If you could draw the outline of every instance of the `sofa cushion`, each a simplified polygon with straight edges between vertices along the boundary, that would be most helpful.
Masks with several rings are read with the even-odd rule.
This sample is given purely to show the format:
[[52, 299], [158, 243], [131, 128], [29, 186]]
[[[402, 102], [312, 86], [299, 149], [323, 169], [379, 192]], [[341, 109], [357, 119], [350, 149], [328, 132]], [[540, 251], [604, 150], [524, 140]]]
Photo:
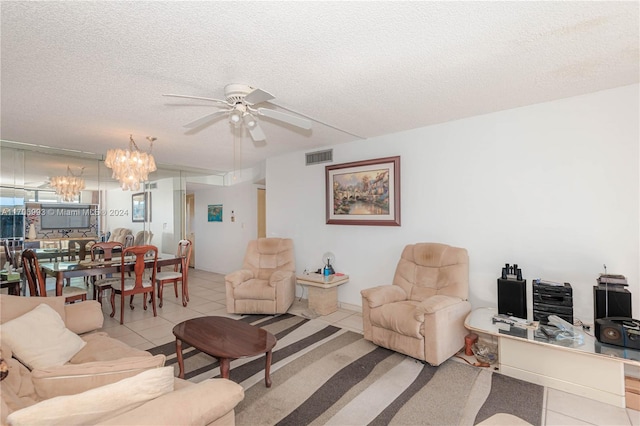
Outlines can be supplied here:
[[70, 425], [93, 424], [100, 420], [107, 419], [132, 409], [173, 390], [174, 380], [174, 367], [164, 367], [145, 371], [135, 376], [104, 386], [73, 395], [61, 396], [49, 399], [12, 413], [7, 418], [8, 424], [13, 426], [26, 425]]
[[2, 325], [2, 342], [8, 344], [12, 351], [14, 356], [30, 368], [43, 368], [62, 365], [67, 362], [86, 345], [85, 341], [66, 328], [62, 318], [53, 308], [46, 304], [41, 304], [32, 310]]
[[37, 402], [37, 397], [31, 379], [31, 374], [27, 368], [16, 359], [11, 357], [8, 353], [2, 350], [0, 356], [4, 358], [8, 368], [8, 375], [2, 380], [0, 394], [0, 424], [5, 425], [7, 416], [12, 412], [32, 405]]
[[31, 311], [40, 304], [44, 304], [48, 305], [56, 311], [65, 322], [66, 320], [65, 297], [61, 296], [57, 297], [30, 297], [16, 296], [4, 294], [0, 294], [0, 323], [3, 324], [24, 314]]
[[80, 364], [98, 361], [111, 361], [129, 357], [149, 357], [153, 356], [149, 352], [134, 348], [117, 339], [111, 338], [106, 332], [97, 332], [83, 335], [82, 338], [87, 344], [68, 362], [71, 364]]
[[73, 332], [77, 334], [87, 333], [88, 332], [99, 329], [103, 326], [104, 320], [104, 316], [101, 305], [98, 301], [92, 300], [84, 300], [86, 301], [64, 304], [65, 314], [64, 318], [66, 327]]
[[31, 379], [39, 400], [49, 399], [58, 396], [75, 394], [106, 385], [117, 382], [123, 379], [134, 376], [149, 369], [163, 367], [166, 360], [165, 355], [148, 356], [123, 358], [110, 361], [98, 361], [75, 365], [71, 364], [39, 370], [33, 370]]
[[[187, 425], [234, 425], [234, 408], [244, 397], [243, 387], [227, 379], [209, 379], [196, 384], [190, 383], [186, 387], [180, 379], [174, 379], [174, 392], [162, 396], [146, 403], [142, 406], [107, 420], [99, 421], [99, 425], [123, 426], [128, 425], [134, 426], [145, 425], [164, 426]], [[213, 395], [216, 401], [211, 403]], [[180, 407], [178, 410], [172, 407]]]

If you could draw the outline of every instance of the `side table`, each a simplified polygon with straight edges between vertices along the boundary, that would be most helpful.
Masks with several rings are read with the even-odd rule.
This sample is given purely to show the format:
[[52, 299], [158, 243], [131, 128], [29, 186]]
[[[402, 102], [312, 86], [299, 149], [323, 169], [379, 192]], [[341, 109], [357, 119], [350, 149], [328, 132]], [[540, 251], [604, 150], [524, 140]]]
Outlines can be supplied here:
[[347, 283], [349, 279], [349, 275], [340, 275], [342, 276], [332, 275], [326, 276], [316, 273], [310, 273], [296, 276], [297, 284], [308, 287], [308, 297], [309, 309], [320, 315], [327, 315], [337, 311], [338, 306], [337, 289], [339, 285]]
[[625, 407], [625, 364], [631, 365], [633, 369], [640, 367], [640, 351], [633, 349], [602, 344], [585, 332], [583, 342], [575, 342], [568, 340], [549, 340], [530, 328], [525, 329], [522, 334], [513, 331], [509, 325], [501, 323], [493, 323], [492, 318], [498, 311], [494, 308], [479, 308], [472, 311], [465, 320], [465, 327], [469, 330], [496, 338], [498, 342], [498, 360], [500, 372], [505, 375], [593, 399], [620, 407]]

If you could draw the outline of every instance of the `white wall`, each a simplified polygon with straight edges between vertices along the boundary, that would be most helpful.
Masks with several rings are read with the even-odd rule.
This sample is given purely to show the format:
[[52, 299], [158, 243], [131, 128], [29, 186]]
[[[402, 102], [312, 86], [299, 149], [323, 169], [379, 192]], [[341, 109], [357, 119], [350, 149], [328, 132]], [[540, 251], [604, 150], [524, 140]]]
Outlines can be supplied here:
[[402, 227], [325, 225], [325, 165], [304, 166], [304, 152], [287, 154], [267, 160], [267, 235], [294, 238], [298, 271], [321, 266], [320, 256], [327, 250], [336, 254], [336, 270], [350, 274], [350, 283], [339, 288], [339, 300], [344, 303], [361, 306], [360, 289], [390, 283], [402, 248], [407, 244], [417, 242], [439, 242], [467, 248], [470, 256], [470, 299], [474, 307], [495, 306], [497, 302], [496, 280], [504, 263], [518, 263], [528, 283], [528, 304], [531, 309], [531, 279], [538, 278], [571, 283], [574, 291], [574, 316], [591, 323], [593, 315], [592, 288], [605, 263], [609, 272], [627, 275], [634, 298], [633, 307], [636, 317], [640, 313], [639, 258], [639, 93], [638, 84], [586, 95], [484, 115], [400, 133], [334, 146], [334, 164], [397, 155], [401, 156]]
[[[265, 187], [248, 182], [244, 182], [236, 185], [215, 187], [194, 191], [195, 201], [195, 214], [193, 228], [195, 236], [194, 250], [195, 256], [195, 267], [199, 269], [226, 274], [240, 268], [248, 242], [257, 237], [257, 189]], [[207, 211], [208, 205], [223, 204], [223, 222], [207, 222]], [[232, 210], [235, 215], [235, 222], [231, 222]]]

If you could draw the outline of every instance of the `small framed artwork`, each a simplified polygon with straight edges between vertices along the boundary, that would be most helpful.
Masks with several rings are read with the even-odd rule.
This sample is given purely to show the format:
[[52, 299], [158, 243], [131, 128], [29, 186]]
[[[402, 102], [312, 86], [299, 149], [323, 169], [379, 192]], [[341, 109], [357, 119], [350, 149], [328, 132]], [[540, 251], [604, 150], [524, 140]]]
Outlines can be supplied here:
[[396, 156], [327, 166], [325, 167], [326, 181], [326, 224], [392, 226], [400, 226], [400, 156]]
[[132, 195], [132, 222], [151, 222], [151, 192], [144, 192], [142, 193], [137, 193]]
[[221, 204], [217, 204], [215, 205], [208, 205], [208, 222], [222, 222], [223, 214], [223, 205]]

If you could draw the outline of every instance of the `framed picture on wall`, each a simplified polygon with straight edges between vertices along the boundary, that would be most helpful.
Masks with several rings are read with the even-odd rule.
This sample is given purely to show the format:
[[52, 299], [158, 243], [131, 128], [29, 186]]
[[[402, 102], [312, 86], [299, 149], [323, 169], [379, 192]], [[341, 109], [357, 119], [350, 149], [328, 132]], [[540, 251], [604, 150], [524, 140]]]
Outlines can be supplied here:
[[147, 192], [137, 193], [132, 195], [132, 222], [151, 222], [151, 193]]
[[390, 157], [326, 166], [326, 224], [356, 225], [400, 226], [400, 156]]
[[223, 214], [223, 205], [221, 204], [217, 204], [215, 205], [208, 205], [208, 222], [222, 222]]

